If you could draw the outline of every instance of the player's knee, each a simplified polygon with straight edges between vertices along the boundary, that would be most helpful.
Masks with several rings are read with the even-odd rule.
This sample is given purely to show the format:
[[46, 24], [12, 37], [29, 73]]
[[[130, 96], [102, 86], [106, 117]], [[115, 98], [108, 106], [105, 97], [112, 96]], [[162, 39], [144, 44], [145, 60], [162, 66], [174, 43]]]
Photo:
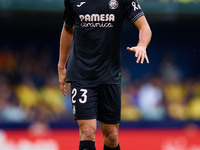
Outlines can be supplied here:
[[114, 146], [117, 142], [118, 144], [118, 134], [116, 133], [112, 133], [108, 134], [106, 138], [108, 143], [110, 143], [112, 145], [113, 144]]
[[95, 134], [96, 130], [93, 128], [89, 126], [85, 126], [81, 128], [82, 140], [91, 140], [91, 141], [95, 139]]

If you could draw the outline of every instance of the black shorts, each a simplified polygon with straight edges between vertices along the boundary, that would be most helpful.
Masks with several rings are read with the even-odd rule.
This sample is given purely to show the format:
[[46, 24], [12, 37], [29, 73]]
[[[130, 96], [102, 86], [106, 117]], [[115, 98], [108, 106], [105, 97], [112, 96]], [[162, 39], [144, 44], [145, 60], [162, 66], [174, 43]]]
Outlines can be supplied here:
[[120, 84], [107, 84], [87, 83], [75, 82], [71, 82], [71, 93], [73, 109], [73, 113], [75, 117], [76, 120], [92, 119], [96, 119], [105, 123], [110, 124], [116, 124], [120, 122], [121, 114], [121, 88]]

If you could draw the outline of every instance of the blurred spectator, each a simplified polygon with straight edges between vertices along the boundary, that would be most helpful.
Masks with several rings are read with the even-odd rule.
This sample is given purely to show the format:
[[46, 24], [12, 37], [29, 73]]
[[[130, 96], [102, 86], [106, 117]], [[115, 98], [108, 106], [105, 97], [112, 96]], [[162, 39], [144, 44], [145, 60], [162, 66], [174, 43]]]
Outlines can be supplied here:
[[165, 109], [162, 103], [163, 99], [163, 95], [161, 87], [162, 83], [161, 85], [162, 81], [161, 78], [157, 77], [152, 77], [148, 79], [147, 83], [143, 84], [139, 92], [138, 98], [139, 100], [139, 108], [140, 108], [142, 112], [142, 116], [144, 120], [158, 120], [156, 121], [163, 120], [165, 117]]
[[188, 118], [191, 120], [200, 120], [200, 97], [195, 97], [191, 99], [187, 107], [188, 114]]
[[16, 97], [12, 97], [12, 99], [8, 104], [7, 102], [7, 106], [3, 109], [1, 113], [1, 117], [3, 121], [3, 122], [16, 123], [24, 122], [26, 118], [26, 114], [27, 115], [25, 111], [20, 107], [19, 106], [18, 101]]
[[5, 76], [0, 76], [0, 86], [1, 84], [0, 89], [0, 120], [4, 122], [23, 122], [26, 118], [26, 112], [20, 107], [19, 106], [19, 102], [17, 98], [13, 92], [11, 86], [9, 86], [8, 81]]
[[57, 78], [58, 79], [57, 75], [53, 74], [52, 75], [50, 74], [46, 79], [46, 81], [44, 85], [41, 89], [41, 101], [42, 101], [48, 105], [51, 109], [53, 112], [58, 113], [58, 114], [63, 112], [65, 108], [65, 106], [63, 96], [58, 86], [58, 82]]
[[36, 106], [39, 102], [41, 98], [39, 92], [36, 88], [33, 81], [32, 81], [30, 77], [24, 76], [22, 80], [23, 80], [22, 83], [17, 86], [16, 89], [17, 98], [19, 99], [20, 105], [21, 106], [25, 109], [30, 108], [33, 106]]
[[178, 84], [166, 84], [164, 87], [164, 94], [167, 101], [168, 102], [181, 102], [179, 103], [183, 102], [183, 103], [185, 102], [186, 92], [184, 86], [180, 83], [176, 83]]
[[164, 93], [166, 104], [167, 109], [169, 117], [178, 120], [185, 120], [186, 118], [186, 92], [184, 86], [180, 83], [173, 84], [171, 83], [164, 85]]
[[121, 95], [121, 119], [127, 121], [138, 121], [141, 117], [141, 113], [139, 109], [135, 104], [134, 106], [134, 101], [135, 101], [133, 96], [132, 93], [129, 93], [126, 88], [122, 88]]

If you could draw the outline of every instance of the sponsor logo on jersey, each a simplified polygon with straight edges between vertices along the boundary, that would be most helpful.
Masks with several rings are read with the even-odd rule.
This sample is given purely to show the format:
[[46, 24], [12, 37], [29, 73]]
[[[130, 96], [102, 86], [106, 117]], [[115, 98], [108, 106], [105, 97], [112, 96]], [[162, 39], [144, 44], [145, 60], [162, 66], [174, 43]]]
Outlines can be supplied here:
[[108, 4], [109, 4], [109, 8], [112, 9], [116, 9], [118, 6], [118, 2], [115, 0], [110, 0]]
[[113, 26], [113, 24], [111, 23], [102, 23], [104, 22], [100, 23], [93, 23], [95, 22], [89, 23], [83, 22], [82, 24], [81, 22], [81, 27], [94, 27], [107, 28], [112, 28]]
[[114, 24], [110, 23], [115, 21], [115, 15], [113, 14], [93, 14], [91, 15], [87, 14], [85, 15], [79, 15], [79, 17], [81, 21], [81, 26], [84, 27], [113, 27], [113, 25]]
[[115, 15], [113, 14], [93, 14], [91, 15], [88, 14], [84, 15], [79, 15], [80, 20], [83, 21], [84, 19], [85, 22], [90, 21], [115, 21]]

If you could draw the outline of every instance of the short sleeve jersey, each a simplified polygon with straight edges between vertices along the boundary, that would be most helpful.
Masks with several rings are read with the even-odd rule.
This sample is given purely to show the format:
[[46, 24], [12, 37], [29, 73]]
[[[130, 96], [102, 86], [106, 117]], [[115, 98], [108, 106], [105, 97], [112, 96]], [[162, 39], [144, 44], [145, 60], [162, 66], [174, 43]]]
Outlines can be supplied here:
[[65, 0], [64, 23], [65, 28], [72, 28], [75, 24], [74, 36], [70, 56], [68, 60], [66, 82], [75, 81], [82, 81], [94, 83], [109, 84], [119, 84], [121, 81], [121, 39], [123, 23], [124, 18], [127, 18], [129, 22], [133, 24], [139, 18], [144, 15], [144, 14], [137, 0]]

